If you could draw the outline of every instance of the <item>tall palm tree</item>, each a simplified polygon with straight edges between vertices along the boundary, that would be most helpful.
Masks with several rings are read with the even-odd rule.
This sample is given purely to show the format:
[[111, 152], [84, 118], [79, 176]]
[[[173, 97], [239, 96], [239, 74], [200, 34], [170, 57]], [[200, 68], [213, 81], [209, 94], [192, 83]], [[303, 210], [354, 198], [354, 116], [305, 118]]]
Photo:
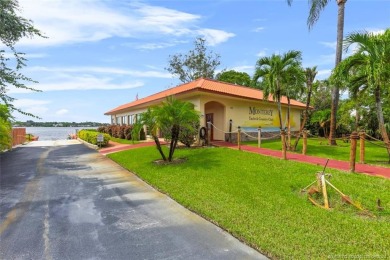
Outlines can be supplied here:
[[357, 51], [352, 55], [341, 62], [334, 72], [335, 77], [339, 79], [344, 79], [346, 78], [352, 93], [367, 93], [374, 97], [375, 101], [380, 131], [383, 139], [386, 144], [390, 161], [390, 143], [388, 134], [385, 125], [382, 105], [383, 101], [382, 99], [383, 95], [390, 87], [390, 29], [388, 29], [382, 34], [375, 34], [367, 32], [353, 33], [347, 36], [345, 40], [345, 48], [348, 49], [353, 43], [358, 45]]
[[287, 84], [284, 93], [286, 95], [287, 99], [287, 130], [288, 128], [287, 137], [287, 147], [290, 151], [291, 149], [291, 123], [290, 121], [291, 99], [297, 99], [301, 97], [304, 91], [305, 77], [305, 71], [299, 66], [293, 66], [289, 68], [288, 75]]
[[[342, 58], [342, 47], [344, 27], [344, 21], [345, 5], [348, 0], [335, 0], [337, 4], [338, 8], [337, 31], [336, 55], [335, 60], [335, 67], [341, 62]], [[335, 135], [336, 131], [336, 123], [337, 111], [339, 99], [339, 85], [336, 84], [333, 88], [332, 91], [331, 116], [330, 126], [329, 141], [329, 145], [336, 145]], [[307, 22], [309, 29], [309, 31], [318, 20], [321, 13], [331, 0], [309, 0], [310, 10]], [[287, 0], [287, 2], [290, 6], [292, 4], [293, 0]]]
[[284, 128], [282, 121], [281, 102], [282, 95], [286, 93], [286, 90], [289, 82], [291, 82], [292, 74], [297, 71], [301, 66], [301, 51], [289, 51], [281, 55], [274, 54], [269, 57], [264, 57], [260, 58], [257, 62], [254, 77], [253, 79], [256, 83], [261, 77], [263, 86], [264, 98], [271, 96], [277, 103], [278, 108], [279, 124], [280, 130], [283, 130]]
[[299, 132], [296, 137], [295, 142], [292, 148], [292, 150], [296, 150], [297, 145], [298, 145], [301, 134], [305, 126], [308, 117], [308, 113], [310, 105], [311, 97], [313, 89], [313, 84], [316, 76], [318, 72], [316, 66], [315, 66], [311, 68], [309, 68], [309, 67], [305, 69], [305, 74], [306, 94], [306, 105], [301, 124]]

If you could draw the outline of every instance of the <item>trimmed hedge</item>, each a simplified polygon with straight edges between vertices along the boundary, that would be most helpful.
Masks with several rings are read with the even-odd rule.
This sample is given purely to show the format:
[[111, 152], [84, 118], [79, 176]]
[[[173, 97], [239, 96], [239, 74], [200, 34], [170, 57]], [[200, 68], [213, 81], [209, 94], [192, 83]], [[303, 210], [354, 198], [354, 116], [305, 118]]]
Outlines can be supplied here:
[[[109, 125], [107, 126], [102, 126], [97, 129], [98, 132], [104, 133], [109, 135], [112, 137], [121, 139], [132, 140], [132, 133], [135, 126], [136, 125], [121, 125], [123, 126], [117, 125]], [[144, 132], [142, 127], [141, 127], [139, 135], [139, 137], [136, 137], [135, 140], [145, 140], [146, 138], [145, 132]]]
[[103, 146], [107, 146], [110, 139], [110, 137], [108, 134], [102, 133], [100, 133], [95, 130], [94, 131], [83, 129], [78, 132], [78, 137], [83, 140], [89, 143], [96, 145], [98, 145], [99, 144], [97, 142], [97, 136], [100, 134], [104, 135], [103, 136], [104, 141], [101, 143], [99, 145]]

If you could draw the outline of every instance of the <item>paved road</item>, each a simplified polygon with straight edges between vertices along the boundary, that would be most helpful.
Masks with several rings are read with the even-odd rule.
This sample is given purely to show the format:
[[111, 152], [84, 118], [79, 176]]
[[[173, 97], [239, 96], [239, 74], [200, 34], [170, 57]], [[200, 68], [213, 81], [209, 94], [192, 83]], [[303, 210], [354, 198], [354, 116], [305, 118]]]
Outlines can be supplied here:
[[266, 259], [261, 254], [241, 243], [215, 226], [185, 209], [164, 195], [156, 191], [105, 157], [75, 141], [42, 141], [15, 149], [0, 156], [0, 259]]

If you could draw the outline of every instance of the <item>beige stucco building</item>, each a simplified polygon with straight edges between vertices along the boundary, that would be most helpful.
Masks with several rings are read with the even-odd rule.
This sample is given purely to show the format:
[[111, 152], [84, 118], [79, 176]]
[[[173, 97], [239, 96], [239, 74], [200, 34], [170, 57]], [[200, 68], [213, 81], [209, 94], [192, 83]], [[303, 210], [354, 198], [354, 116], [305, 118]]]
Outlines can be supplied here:
[[[255, 89], [217, 81], [208, 79], [201, 79], [180, 85], [132, 102], [122, 105], [107, 112], [104, 114], [111, 116], [111, 124], [133, 124], [137, 118], [151, 106], [158, 105], [169, 96], [174, 95], [177, 99], [193, 103], [195, 107], [201, 114], [200, 121], [200, 126], [206, 126], [206, 121], [211, 121], [214, 126], [212, 130], [212, 140], [226, 140], [227, 132], [234, 131], [239, 125], [243, 131], [254, 132], [261, 126], [263, 132], [279, 131], [279, 122], [277, 104], [270, 98], [264, 100], [262, 91]], [[291, 131], [297, 131], [300, 127], [301, 112], [305, 109], [305, 104], [292, 99], [290, 102], [290, 117]], [[282, 113], [283, 125], [286, 126], [287, 98], [283, 96], [282, 100]]]

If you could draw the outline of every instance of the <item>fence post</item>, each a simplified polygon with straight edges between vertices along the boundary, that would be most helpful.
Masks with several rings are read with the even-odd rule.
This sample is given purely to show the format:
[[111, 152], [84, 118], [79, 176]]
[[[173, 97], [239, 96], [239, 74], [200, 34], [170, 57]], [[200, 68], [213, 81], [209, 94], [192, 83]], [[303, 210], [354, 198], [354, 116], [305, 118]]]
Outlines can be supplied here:
[[231, 134], [232, 130], [232, 119], [230, 119], [229, 122], [229, 142], [232, 142], [232, 132]]
[[357, 138], [358, 140], [359, 138], [359, 137], [356, 131], [355, 131], [351, 133], [350, 139], [351, 143], [350, 156], [350, 170], [351, 172], [355, 172], [356, 153]]
[[305, 129], [303, 129], [303, 143], [302, 154], [305, 155], [306, 155], [307, 151], [307, 130]]
[[360, 139], [360, 163], [364, 164], [365, 158], [365, 130], [361, 130], [359, 133]]
[[286, 134], [285, 130], [281, 130], [281, 134], [282, 150], [282, 156], [284, 160], [287, 160], [286, 147]]
[[258, 148], [262, 147], [261, 146], [261, 126], [259, 126], [258, 131]]
[[208, 121], [207, 124], [207, 145], [210, 146], [211, 144], [211, 121]]
[[242, 127], [238, 126], [238, 133], [237, 138], [238, 146], [238, 150], [241, 150], [241, 128]]

